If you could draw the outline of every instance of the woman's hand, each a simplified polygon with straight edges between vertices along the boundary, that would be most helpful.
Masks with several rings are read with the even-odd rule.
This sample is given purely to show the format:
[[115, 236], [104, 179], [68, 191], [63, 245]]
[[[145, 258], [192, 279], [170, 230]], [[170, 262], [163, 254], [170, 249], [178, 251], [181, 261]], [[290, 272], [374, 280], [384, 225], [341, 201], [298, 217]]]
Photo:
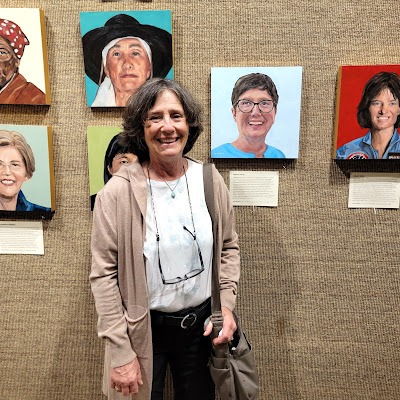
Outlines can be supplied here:
[[[226, 306], [222, 306], [221, 311], [224, 318], [223, 323], [223, 327], [219, 336], [213, 340], [213, 344], [216, 345], [229, 342], [232, 338], [235, 331], [237, 327], [232, 313]], [[204, 336], [207, 336], [211, 334], [213, 326], [211, 320], [208, 324], [204, 333]]]
[[125, 365], [111, 369], [111, 375], [110, 373], [111, 383], [111, 387], [115, 389], [117, 392], [121, 392], [123, 396], [127, 396], [131, 393], [137, 394], [139, 391], [139, 385], [143, 385], [141, 374], [140, 366], [136, 357], [133, 361]]

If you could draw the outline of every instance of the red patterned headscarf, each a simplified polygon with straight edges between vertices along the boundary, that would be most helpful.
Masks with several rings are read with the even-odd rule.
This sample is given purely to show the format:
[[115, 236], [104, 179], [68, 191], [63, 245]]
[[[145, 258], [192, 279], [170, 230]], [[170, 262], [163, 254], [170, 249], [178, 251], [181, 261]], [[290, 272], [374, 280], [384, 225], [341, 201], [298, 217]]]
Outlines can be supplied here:
[[12, 47], [17, 58], [20, 59], [22, 57], [25, 45], [29, 45], [29, 41], [18, 25], [13, 22], [6, 19], [0, 19], [0, 36], [4, 37], [10, 42], [10, 46]]

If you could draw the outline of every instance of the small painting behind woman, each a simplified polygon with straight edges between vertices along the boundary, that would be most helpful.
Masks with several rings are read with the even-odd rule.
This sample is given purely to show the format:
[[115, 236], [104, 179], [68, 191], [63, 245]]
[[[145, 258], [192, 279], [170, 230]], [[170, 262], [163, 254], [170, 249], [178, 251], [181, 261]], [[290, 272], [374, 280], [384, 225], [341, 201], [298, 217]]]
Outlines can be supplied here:
[[92, 126], [87, 128], [88, 159], [89, 169], [90, 196], [91, 202], [91, 209], [93, 210], [97, 193], [111, 178], [121, 167], [134, 161], [137, 157], [133, 154], [128, 152], [126, 148], [119, 143], [121, 127]]

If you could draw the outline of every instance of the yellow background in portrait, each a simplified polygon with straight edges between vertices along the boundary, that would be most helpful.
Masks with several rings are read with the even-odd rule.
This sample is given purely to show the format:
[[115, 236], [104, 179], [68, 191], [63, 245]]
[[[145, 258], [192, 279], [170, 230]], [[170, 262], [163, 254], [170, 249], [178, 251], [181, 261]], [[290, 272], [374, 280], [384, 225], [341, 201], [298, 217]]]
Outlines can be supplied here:
[[87, 128], [88, 157], [89, 171], [89, 175], [90, 195], [96, 194], [104, 185], [103, 173], [104, 171], [104, 158], [109, 142], [114, 136], [122, 131], [122, 127], [107, 127], [91, 126]]

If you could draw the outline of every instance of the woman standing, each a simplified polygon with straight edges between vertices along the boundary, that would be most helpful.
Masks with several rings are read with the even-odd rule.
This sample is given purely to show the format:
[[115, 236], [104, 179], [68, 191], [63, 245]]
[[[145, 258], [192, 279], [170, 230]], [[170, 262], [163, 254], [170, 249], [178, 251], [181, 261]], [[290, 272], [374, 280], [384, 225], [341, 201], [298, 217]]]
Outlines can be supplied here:
[[130, 99], [124, 117], [123, 144], [139, 157], [137, 161], [116, 173], [113, 179], [98, 193], [94, 214], [92, 241], [92, 270], [90, 278], [99, 316], [99, 336], [106, 338], [105, 371], [103, 390], [109, 399], [117, 399], [120, 392], [124, 396], [137, 392], [135, 399], [162, 399], [166, 368], [169, 363], [174, 383], [175, 400], [214, 400], [214, 387], [207, 365], [211, 344], [208, 336], [211, 332], [211, 323], [204, 327], [204, 322], [210, 314], [211, 276], [212, 254], [214, 250], [222, 256], [219, 268], [221, 301], [224, 323], [221, 335], [213, 340], [215, 344], [229, 342], [236, 328], [232, 313], [235, 303], [239, 270], [239, 252], [234, 224], [233, 211], [226, 186], [217, 171], [213, 168], [214, 191], [218, 237], [213, 238], [211, 220], [205, 203], [202, 165], [184, 156], [192, 148], [202, 129], [199, 108], [189, 93], [176, 82], [162, 79], [154, 79], [145, 83]]

